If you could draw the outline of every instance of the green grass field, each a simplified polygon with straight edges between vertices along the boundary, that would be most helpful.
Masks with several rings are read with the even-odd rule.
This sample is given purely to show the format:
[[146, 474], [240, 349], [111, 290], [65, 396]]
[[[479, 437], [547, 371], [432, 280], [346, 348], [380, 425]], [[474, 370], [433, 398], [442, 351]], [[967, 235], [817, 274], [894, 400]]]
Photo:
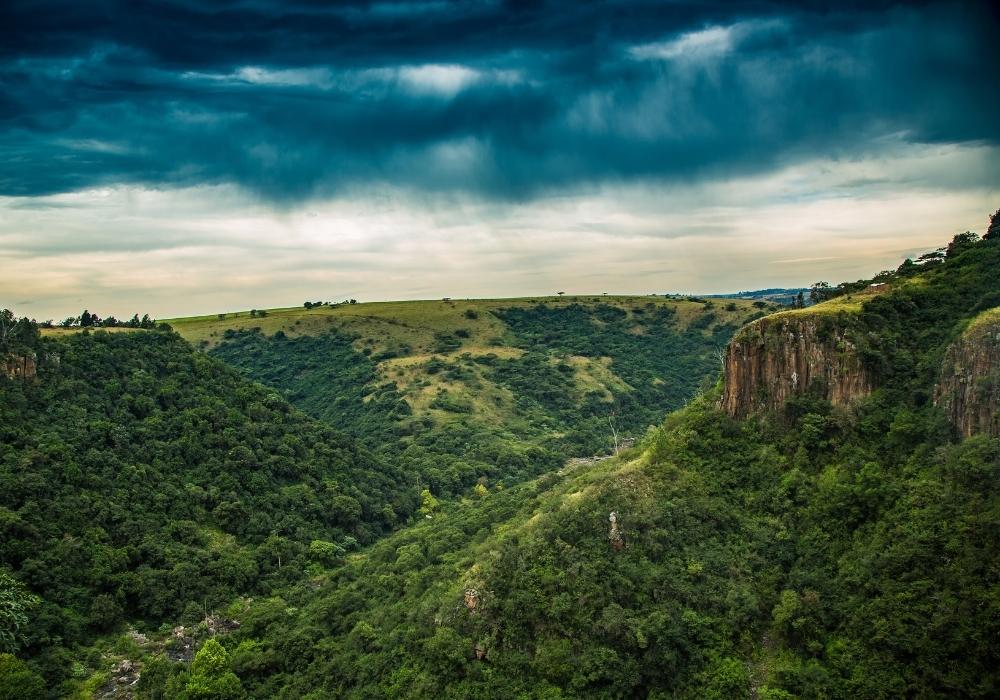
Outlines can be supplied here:
[[88, 329], [77, 327], [63, 328], [65, 327], [54, 327], [50, 328], [40, 328], [41, 335], [47, 337], [58, 338], [82, 332], [84, 330], [88, 330], [92, 332], [105, 331], [112, 333], [137, 332], [145, 332], [145, 329], [126, 327], [92, 327]]
[[[163, 319], [188, 341], [202, 348], [211, 348], [221, 341], [226, 330], [240, 330], [259, 327], [264, 335], [272, 335], [280, 330], [290, 336], [313, 335], [335, 328], [360, 336], [359, 347], [367, 346], [379, 351], [394, 345], [409, 345], [416, 354], [432, 352], [435, 333], [451, 333], [464, 329], [470, 333], [458, 352], [496, 351], [505, 344], [506, 326], [492, 314], [492, 310], [532, 306], [542, 304], [557, 307], [576, 303], [587, 305], [600, 303], [618, 307], [630, 312], [636, 308], [667, 305], [676, 309], [678, 325], [683, 328], [706, 309], [705, 303], [654, 296], [625, 296], [582, 295], [494, 299], [464, 299], [373, 302], [307, 309], [303, 307], [267, 309], [264, 317], [251, 317], [249, 310], [223, 314]], [[716, 300], [710, 308], [721, 322], [738, 321], [753, 311], [752, 302], [741, 300]]]

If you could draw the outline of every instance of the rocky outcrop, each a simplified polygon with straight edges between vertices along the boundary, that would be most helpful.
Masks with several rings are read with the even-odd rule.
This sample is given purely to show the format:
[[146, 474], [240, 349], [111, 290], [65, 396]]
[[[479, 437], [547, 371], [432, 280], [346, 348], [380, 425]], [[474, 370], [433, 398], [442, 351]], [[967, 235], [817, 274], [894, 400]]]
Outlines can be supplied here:
[[4, 376], [9, 379], [19, 379], [24, 380], [33, 379], [37, 373], [36, 356], [32, 353], [25, 354], [8, 354], [2, 357], [2, 365]]
[[618, 521], [618, 516], [616, 512], [612, 511], [609, 516], [610, 527], [609, 536], [609, 541], [612, 547], [616, 551], [620, 551], [625, 547], [624, 539]]
[[995, 308], [979, 315], [958, 340], [950, 346], [946, 352], [939, 381], [935, 390], [935, 403], [945, 410], [954, 426], [963, 437], [981, 433], [996, 436], [1000, 435], [1000, 308]]
[[812, 390], [836, 405], [844, 405], [869, 394], [873, 388], [873, 378], [863, 365], [845, 331], [844, 316], [824, 313], [791, 312], [777, 314], [754, 321], [739, 331], [727, 347], [724, 362], [724, 391], [720, 405], [730, 416], [740, 417], [780, 408], [788, 398]]

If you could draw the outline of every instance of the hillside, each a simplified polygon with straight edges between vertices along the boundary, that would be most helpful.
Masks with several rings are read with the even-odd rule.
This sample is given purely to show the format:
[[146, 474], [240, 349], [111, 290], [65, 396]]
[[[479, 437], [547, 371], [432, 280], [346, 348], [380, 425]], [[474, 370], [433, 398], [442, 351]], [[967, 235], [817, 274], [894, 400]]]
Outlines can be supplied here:
[[858, 304], [835, 330], [856, 344], [859, 361], [872, 378], [871, 390], [840, 406], [830, 402], [822, 382], [807, 384], [777, 405], [752, 405], [737, 412], [750, 418], [736, 421], [719, 408], [726, 387], [718, 386], [647, 434], [639, 447], [612, 460], [576, 464], [506, 491], [483, 490], [476, 499], [425, 510], [429, 517], [279, 596], [248, 605], [239, 631], [223, 639], [235, 670], [251, 694], [264, 697], [642, 697], [761, 698], [995, 696], [1000, 687], [997, 647], [1000, 555], [1000, 440], [981, 433], [962, 440], [947, 413], [931, 401], [947, 349], [996, 296], [1000, 243], [985, 240], [918, 274], [902, 275], [891, 288]]
[[480, 479], [511, 486], [522, 478], [558, 467], [567, 457], [607, 453], [618, 443], [633, 439], [689, 399], [717, 369], [722, 348], [739, 325], [762, 311], [750, 302], [717, 303], [647, 297], [557, 297], [536, 299], [392, 302], [287, 309], [168, 321], [181, 335], [251, 378], [276, 389], [302, 410], [351, 434], [388, 461], [402, 461], [424, 476], [435, 495], [459, 493]]
[[[824, 304], [753, 320], [735, 334], [725, 353], [715, 353], [741, 314], [752, 317], [757, 307], [649, 300], [511, 302], [423, 302], [366, 311], [363, 304], [268, 313], [261, 329], [218, 326], [220, 318], [189, 321], [212, 339], [198, 352], [171, 331], [83, 332], [44, 338], [23, 319], [3, 349], [7, 370], [0, 380], [1, 609], [0, 690], [14, 697], [50, 697], [235, 698], [248, 697], [651, 698], [994, 697], [1000, 690], [1000, 575], [1000, 438], [992, 435], [1000, 241], [965, 238], [937, 263], [902, 267], [872, 294], [859, 282]], [[603, 459], [564, 459], [609, 448], [608, 415], [641, 437], [637, 445]], [[648, 430], [641, 422], [702, 385], [701, 395]], [[720, 371], [725, 380], [714, 387], [698, 378]], [[413, 374], [392, 375], [408, 360]]]
[[[399, 466], [381, 462], [345, 435], [300, 413], [273, 392], [246, 381], [220, 362], [195, 352], [175, 334], [151, 331], [127, 333], [81, 332], [53, 341], [22, 320], [4, 358], [33, 358], [32, 374], [0, 376], [0, 575], [5, 585], [0, 630], [0, 652], [22, 650], [56, 693], [72, 673], [70, 652], [131, 620], [152, 624], [196, 618], [238, 594], [263, 594], [298, 579], [311, 561], [330, 561], [388, 531], [417, 508], [416, 476]], [[7, 571], [29, 590], [8, 599], [10, 582]], [[8, 604], [24, 607], [24, 619], [8, 618]]]
[[[689, 397], [718, 363], [717, 351], [737, 324], [760, 309], [752, 306], [602, 298], [591, 300], [386, 304], [254, 313], [253, 322], [267, 328], [238, 330], [244, 316], [172, 322], [180, 331], [208, 333], [203, 348], [285, 393], [251, 383], [167, 330], [37, 328], [22, 318], [4, 352], [0, 390], [3, 542], [0, 558], [20, 609], [1, 651], [20, 651], [57, 696], [93, 690], [107, 678], [109, 645], [126, 622], [152, 635], [159, 624], [194, 623], [239, 595], [267, 595], [337, 562], [452, 493], [493, 490], [562, 466], [567, 455], [609, 451], [611, 430], [643, 429]], [[285, 396], [338, 430], [353, 432], [370, 450], [290, 407]]]

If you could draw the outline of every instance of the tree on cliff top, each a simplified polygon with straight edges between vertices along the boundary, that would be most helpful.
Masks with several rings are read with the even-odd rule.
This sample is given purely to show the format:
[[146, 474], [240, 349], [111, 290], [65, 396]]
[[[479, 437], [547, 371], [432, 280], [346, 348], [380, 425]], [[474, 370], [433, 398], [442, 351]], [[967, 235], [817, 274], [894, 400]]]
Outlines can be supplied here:
[[983, 237], [986, 240], [1000, 240], [1000, 208], [989, 217], [989, 222], [987, 230]]
[[40, 336], [37, 324], [26, 317], [18, 318], [8, 309], [0, 309], [0, 353], [15, 352], [35, 346]]

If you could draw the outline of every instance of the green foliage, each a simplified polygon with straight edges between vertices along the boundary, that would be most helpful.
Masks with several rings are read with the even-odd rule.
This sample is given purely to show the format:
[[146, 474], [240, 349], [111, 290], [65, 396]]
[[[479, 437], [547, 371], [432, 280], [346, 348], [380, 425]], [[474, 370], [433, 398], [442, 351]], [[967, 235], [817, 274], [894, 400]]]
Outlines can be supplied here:
[[34, 672], [22, 661], [8, 653], [0, 653], [0, 700], [42, 700], [46, 697], [45, 686], [42, 678]]
[[428, 488], [421, 491], [421, 504], [418, 511], [422, 514], [427, 515], [434, 513], [439, 507], [439, 503]]
[[26, 638], [29, 615], [41, 602], [39, 597], [28, 592], [23, 583], [12, 577], [4, 570], [0, 568], [0, 653], [15, 652], [22, 646]]
[[502, 384], [544, 406], [563, 411], [564, 422], [592, 434], [605, 435], [607, 430], [598, 428], [612, 408], [600, 401], [577, 406], [567, 400], [572, 377], [558, 376], [558, 366], [545, 364], [545, 357], [580, 356], [593, 358], [610, 357], [612, 371], [628, 385], [628, 391], [614, 392], [614, 410], [626, 432], [638, 432], [662, 419], [664, 413], [680, 406], [697, 390], [701, 379], [718, 368], [713, 351], [725, 345], [736, 327], [718, 322], [713, 311], [701, 311], [684, 330], [678, 327], [673, 307], [659, 306], [647, 313], [628, 313], [619, 307], [603, 304], [589, 307], [576, 303], [557, 307], [541, 304], [531, 308], [513, 308], [496, 312], [516, 332], [519, 346], [535, 351], [518, 359], [499, 363], [495, 374]]
[[245, 695], [241, 682], [232, 670], [229, 655], [215, 638], [208, 640], [198, 652], [193, 660], [190, 676], [185, 687], [185, 697], [191, 700], [238, 700]]
[[[575, 467], [459, 505], [442, 502], [433, 517], [392, 535], [334, 572], [322, 587], [299, 586], [289, 592], [289, 607], [266, 626], [244, 626], [236, 636], [256, 639], [279, 658], [271, 675], [247, 685], [251, 694], [316, 692], [351, 697], [637, 697], [726, 698], [995, 696], [1000, 689], [996, 570], [1000, 555], [1000, 440], [982, 436], [955, 443], [929, 396], [944, 347], [959, 333], [979, 298], [997, 283], [987, 272], [995, 259], [987, 241], [948, 259], [919, 284], [889, 291], [865, 303], [862, 316], [876, 303], [881, 319], [898, 318], [919, 341], [898, 340], [910, 357], [887, 359], [894, 371], [878, 391], [851, 412], [806, 395], [791, 402], [785, 414], [737, 424], [718, 411], [711, 392], [646, 434], [642, 456]], [[559, 410], [564, 376], [542, 353], [521, 357], [525, 384], [513, 370], [503, 379], [533, 401]], [[306, 627], [325, 644], [322, 652], [292, 645]], [[608, 514], [614, 510], [625, 547], [610, 546]], [[869, 328], [869, 342], [877, 347], [883, 340]], [[943, 319], [941, 332], [922, 326]]]
[[16, 318], [10, 309], [0, 309], [0, 356], [9, 353], [21, 353], [27, 351], [32, 351], [39, 341], [40, 335], [37, 325], [26, 318]]
[[[310, 542], [370, 542], [418, 508], [417, 492], [405, 467], [383, 463], [346, 436], [299, 413], [272, 391], [249, 383], [217, 361], [193, 351], [183, 340], [169, 333], [108, 333], [100, 331], [53, 339], [33, 337], [31, 349], [40, 357], [57, 358], [41, 364], [35, 382], [0, 381], [0, 563], [11, 570], [13, 577], [0, 568], [0, 638], [6, 651], [22, 645], [45, 666], [46, 679], [55, 686], [68, 671], [68, 662], [57, 649], [87, 642], [126, 619], [176, 620], [188, 609], [195, 619], [239, 593], [264, 593], [299, 577], [311, 560]], [[29, 610], [36, 601], [17, 580], [43, 599], [34, 614]]]

